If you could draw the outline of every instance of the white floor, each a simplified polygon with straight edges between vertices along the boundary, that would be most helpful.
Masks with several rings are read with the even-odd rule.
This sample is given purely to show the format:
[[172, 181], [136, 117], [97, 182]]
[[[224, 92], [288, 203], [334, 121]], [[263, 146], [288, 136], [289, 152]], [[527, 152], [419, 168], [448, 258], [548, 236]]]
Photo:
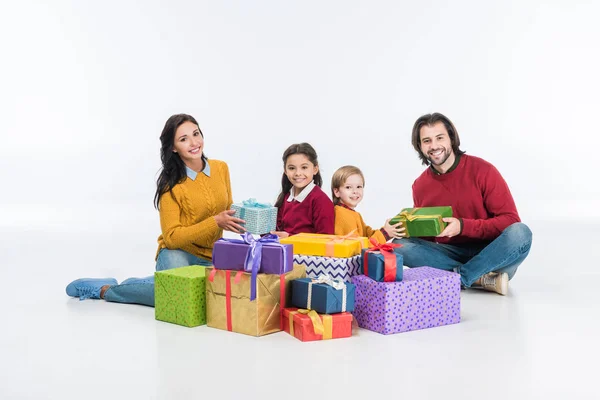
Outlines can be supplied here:
[[[130, 276], [152, 273], [153, 234], [146, 234], [143, 241], [120, 233], [96, 234], [65, 232], [0, 232], [4, 258], [0, 296], [1, 312], [0, 399], [179, 399], [211, 397], [221, 399], [302, 399], [374, 398], [390, 395], [397, 399], [506, 399], [515, 398], [598, 399], [597, 363], [600, 358], [600, 310], [597, 294], [600, 278], [597, 255], [600, 238], [596, 225], [579, 224], [568, 227], [551, 222], [530, 224], [534, 233], [532, 252], [511, 284], [509, 297], [476, 291], [462, 292], [462, 323], [455, 325], [388, 336], [358, 329], [350, 339], [303, 343], [284, 333], [257, 338], [201, 327], [192, 329], [155, 321], [153, 308], [69, 299], [63, 289], [70, 280], [83, 276], [114, 276], [120, 280]], [[576, 232], [578, 239], [563, 236]]]

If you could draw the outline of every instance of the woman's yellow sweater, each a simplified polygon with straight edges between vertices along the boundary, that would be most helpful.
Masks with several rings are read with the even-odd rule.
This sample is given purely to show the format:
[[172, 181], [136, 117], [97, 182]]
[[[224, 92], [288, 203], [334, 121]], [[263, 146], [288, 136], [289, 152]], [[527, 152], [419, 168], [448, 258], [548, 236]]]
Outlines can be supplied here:
[[225, 210], [230, 209], [232, 202], [232, 195], [228, 167], [225, 162], [217, 160], [207, 160], [210, 167], [210, 177], [201, 172], [197, 173], [195, 181], [188, 177], [182, 182], [173, 187], [172, 194], [168, 192], [161, 195], [159, 204], [161, 228], [162, 232], [158, 239], [158, 252], [163, 248], [174, 249], [180, 249], [196, 256], [212, 260], [212, 250], [214, 242], [221, 238], [223, 231], [218, 227], [214, 216]]

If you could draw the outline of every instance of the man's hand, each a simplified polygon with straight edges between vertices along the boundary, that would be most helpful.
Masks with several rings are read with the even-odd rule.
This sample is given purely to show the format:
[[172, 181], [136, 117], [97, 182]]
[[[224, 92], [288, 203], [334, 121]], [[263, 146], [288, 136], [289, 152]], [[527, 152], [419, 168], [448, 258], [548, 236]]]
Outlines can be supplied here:
[[450, 238], [459, 235], [461, 232], [461, 225], [459, 219], [452, 217], [445, 217], [447, 218], [443, 218], [443, 221], [447, 223], [447, 224], [446, 228], [436, 237], [446, 237]]

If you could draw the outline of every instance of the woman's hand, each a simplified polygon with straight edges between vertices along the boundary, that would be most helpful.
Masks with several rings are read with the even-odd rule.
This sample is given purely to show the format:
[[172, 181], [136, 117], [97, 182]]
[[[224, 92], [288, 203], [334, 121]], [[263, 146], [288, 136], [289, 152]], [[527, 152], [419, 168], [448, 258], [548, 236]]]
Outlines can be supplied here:
[[287, 232], [283, 231], [272, 231], [269, 233], [277, 235], [280, 238], [286, 238], [290, 236]]
[[383, 228], [388, 235], [390, 237], [394, 239], [405, 237], [405, 229], [402, 225], [402, 221], [397, 223], [398, 224], [390, 225], [389, 221], [392, 219], [386, 219], [385, 223]]
[[239, 224], [245, 224], [245, 220], [231, 216], [235, 214], [235, 210], [226, 210], [214, 216], [214, 218], [217, 224], [221, 229], [229, 231], [240, 234], [244, 232], [245, 228]]

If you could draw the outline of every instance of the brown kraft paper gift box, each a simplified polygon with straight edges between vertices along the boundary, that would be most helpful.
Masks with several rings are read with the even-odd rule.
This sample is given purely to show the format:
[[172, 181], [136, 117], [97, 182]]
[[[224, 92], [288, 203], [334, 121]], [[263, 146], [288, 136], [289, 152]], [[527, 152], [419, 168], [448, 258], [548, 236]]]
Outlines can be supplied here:
[[[207, 268], [206, 293], [207, 315], [207, 326], [254, 336], [262, 336], [282, 330], [281, 321], [281, 313], [291, 297], [291, 280], [307, 277], [304, 266], [295, 265], [293, 270], [283, 275], [267, 274], [258, 274], [256, 282], [256, 299], [250, 302], [250, 294], [251, 274], [239, 271], [221, 270], [214, 270], [214, 268]], [[286, 301], [281, 302], [282, 295]]]

